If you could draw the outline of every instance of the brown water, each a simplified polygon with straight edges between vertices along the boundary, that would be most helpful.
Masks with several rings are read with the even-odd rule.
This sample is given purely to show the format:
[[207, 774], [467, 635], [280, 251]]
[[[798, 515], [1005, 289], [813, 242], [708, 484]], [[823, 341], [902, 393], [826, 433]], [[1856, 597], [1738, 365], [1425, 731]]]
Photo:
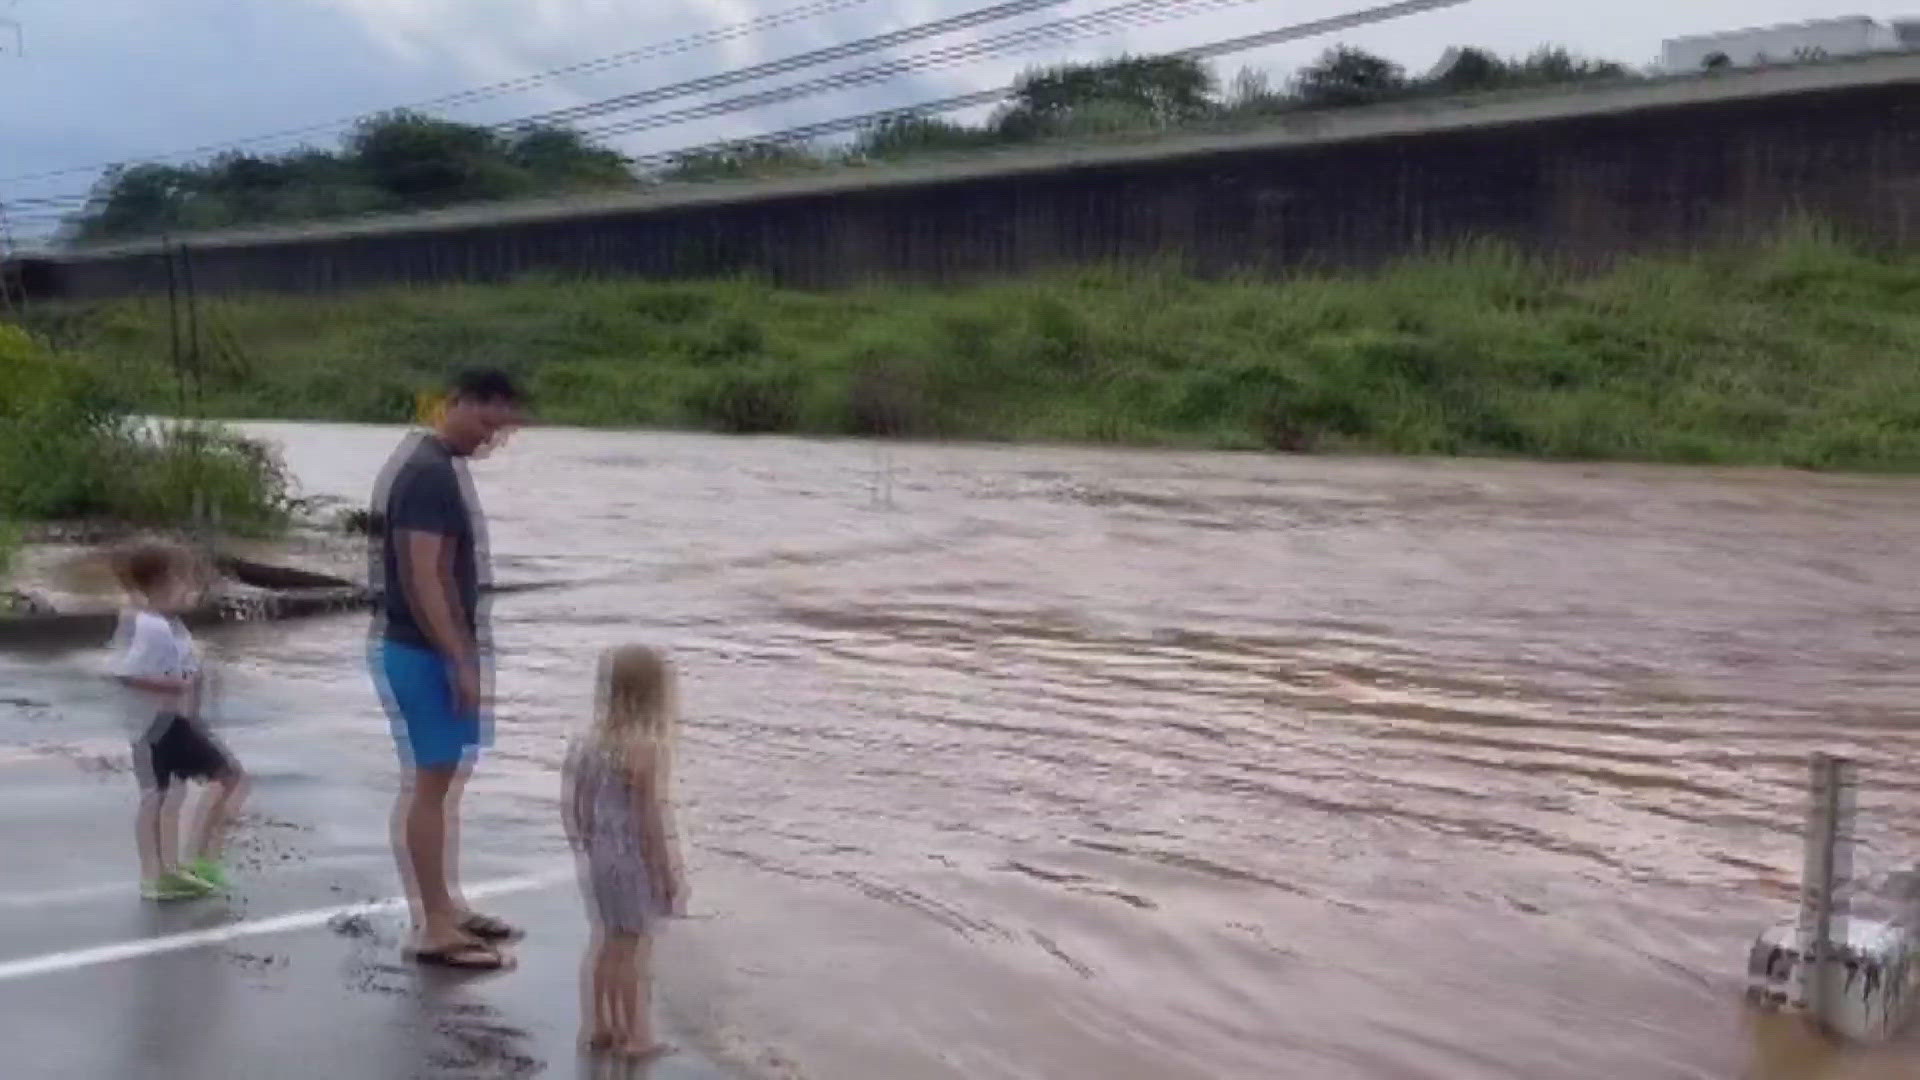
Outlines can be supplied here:
[[[666, 1010], [711, 1047], [773, 1074], [813, 1077], [1793, 1078], [1916, 1076], [1920, 1045], [1838, 1053], [1743, 1006], [1745, 950], [1759, 928], [1791, 911], [1806, 755], [1823, 748], [1862, 759], [1863, 868], [1900, 867], [1920, 852], [1916, 775], [1913, 554], [1920, 545], [1919, 483], [1767, 474], [846, 443], [535, 430], [475, 469], [501, 579], [584, 582], [498, 601], [500, 743], [471, 796], [485, 828], [549, 840], [552, 765], [590, 699], [593, 652], [624, 639], [665, 645], [686, 672], [682, 789], [700, 919], [685, 924], [665, 973]], [[257, 644], [276, 678], [365, 721], [357, 626], [269, 631]], [[264, 424], [312, 491], [360, 497], [398, 434], [390, 429]]]

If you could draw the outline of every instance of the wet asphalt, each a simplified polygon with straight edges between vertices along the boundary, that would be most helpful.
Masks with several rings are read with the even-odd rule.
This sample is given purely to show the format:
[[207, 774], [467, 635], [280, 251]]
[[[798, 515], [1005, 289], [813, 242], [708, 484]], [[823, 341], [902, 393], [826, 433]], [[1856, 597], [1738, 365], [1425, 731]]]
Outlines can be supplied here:
[[257, 792], [234, 846], [235, 885], [232, 896], [161, 905], [138, 898], [131, 845], [132, 779], [105, 764], [15, 752], [0, 761], [0, 992], [0, 1076], [11, 1078], [452, 1078], [633, 1076], [677, 1080], [726, 1076], [668, 1029], [662, 1034], [682, 1047], [676, 1056], [643, 1068], [584, 1054], [578, 1047], [578, 964], [589, 931], [567, 866], [475, 856], [466, 863], [466, 883], [487, 897], [476, 905], [528, 928], [510, 972], [479, 976], [423, 971], [401, 958], [404, 917], [394, 910], [359, 907], [393, 897], [397, 877], [377, 838], [379, 815], [368, 800], [358, 800], [360, 818], [321, 829], [301, 819], [302, 790], [266, 785]]

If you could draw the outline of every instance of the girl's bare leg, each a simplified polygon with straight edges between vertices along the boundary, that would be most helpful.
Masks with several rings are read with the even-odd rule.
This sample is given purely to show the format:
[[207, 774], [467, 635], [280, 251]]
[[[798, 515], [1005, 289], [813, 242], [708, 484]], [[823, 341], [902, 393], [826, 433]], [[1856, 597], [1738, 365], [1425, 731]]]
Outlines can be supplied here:
[[586, 985], [585, 1002], [589, 1019], [585, 1039], [591, 1048], [617, 1050], [623, 1045], [625, 1028], [620, 1011], [617, 976], [619, 946], [616, 937], [597, 931], [583, 968]]
[[602, 956], [604, 949], [604, 937], [596, 928], [582, 956], [580, 972], [580, 1003], [582, 1020], [581, 1043], [591, 1049], [606, 1049], [608, 1028], [605, 1022], [603, 1001]]
[[625, 1051], [632, 1041], [636, 1023], [641, 1022], [634, 1012], [631, 978], [634, 937], [628, 933], [610, 934], [608, 965], [606, 974], [610, 1009], [618, 1049]]
[[626, 1021], [620, 1017], [620, 985], [616, 976], [620, 946], [610, 941], [602, 945], [599, 960], [599, 1028], [607, 1040], [607, 1047], [614, 1050], [626, 1036]]
[[644, 934], [624, 935], [625, 949], [619, 984], [628, 1021], [624, 1046], [628, 1054], [649, 1057], [657, 1056], [668, 1049], [656, 1039], [651, 1016], [651, 962], [652, 942], [650, 936]]

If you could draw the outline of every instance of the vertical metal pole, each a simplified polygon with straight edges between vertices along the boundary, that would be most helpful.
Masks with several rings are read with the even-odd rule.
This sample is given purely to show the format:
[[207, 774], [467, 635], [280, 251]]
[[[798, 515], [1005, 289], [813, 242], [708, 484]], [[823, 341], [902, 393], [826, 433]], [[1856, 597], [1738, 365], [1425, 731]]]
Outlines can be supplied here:
[[179, 288], [170, 239], [163, 237], [160, 255], [165, 266], [169, 309], [170, 355], [176, 380], [179, 410], [183, 416], [186, 411], [186, 393], [183, 363], [179, 305]]
[[197, 419], [203, 407], [202, 359], [197, 297], [193, 274], [190, 250], [184, 242], [177, 247], [185, 291], [188, 333], [187, 344], [187, 360], [193, 384], [195, 415]]
[[1829, 1004], [1826, 993], [1829, 967], [1838, 949], [1847, 939], [1846, 904], [1836, 893], [1851, 874], [1851, 830], [1854, 805], [1853, 763], [1821, 752], [1811, 759], [1809, 777], [1809, 810], [1798, 928], [1803, 958], [1799, 966], [1797, 996], [1801, 1005], [1818, 1025], [1825, 1026], [1829, 1023]]
[[211, 550], [209, 530], [213, 515], [203, 480], [203, 455], [208, 452], [207, 435], [200, 422], [204, 417], [204, 399], [199, 312], [190, 249], [183, 241], [176, 248], [184, 292], [187, 331], [185, 360], [192, 387], [191, 413], [183, 419], [184, 449], [188, 456], [188, 473], [191, 490], [190, 514], [193, 531], [202, 551]]

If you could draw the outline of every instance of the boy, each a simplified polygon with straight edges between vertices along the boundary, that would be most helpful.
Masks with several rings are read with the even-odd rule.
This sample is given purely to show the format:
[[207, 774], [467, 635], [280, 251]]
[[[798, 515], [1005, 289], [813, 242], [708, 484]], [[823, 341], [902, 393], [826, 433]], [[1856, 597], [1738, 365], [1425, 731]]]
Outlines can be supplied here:
[[[191, 899], [222, 891], [228, 883], [218, 858], [226, 828], [244, 795], [244, 775], [234, 758], [206, 728], [200, 717], [203, 677], [193, 641], [178, 616], [193, 604], [199, 592], [193, 559], [185, 550], [163, 543], [139, 543], [115, 553], [114, 569], [129, 599], [116, 633], [111, 673], [122, 688], [123, 717], [133, 744], [134, 767], [143, 791], [135, 826], [144, 897], [153, 900]], [[211, 786], [202, 803], [189, 859], [182, 864], [178, 842], [181, 795], [173, 781], [207, 781]]]

